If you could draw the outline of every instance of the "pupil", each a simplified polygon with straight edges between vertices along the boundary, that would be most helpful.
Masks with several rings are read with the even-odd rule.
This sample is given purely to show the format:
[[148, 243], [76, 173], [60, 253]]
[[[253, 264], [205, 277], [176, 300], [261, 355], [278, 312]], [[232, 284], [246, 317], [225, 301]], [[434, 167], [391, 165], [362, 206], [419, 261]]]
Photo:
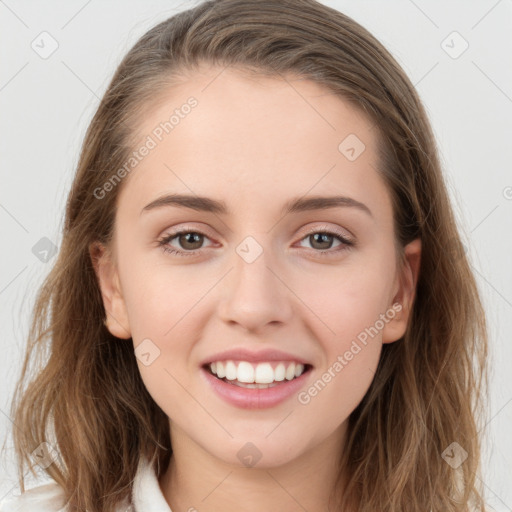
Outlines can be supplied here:
[[[198, 233], [193, 233], [191, 232], [181, 236], [182, 240], [184, 239], [186, 244], [189, 243], [194, 244], [194, 243], [198, 244], [198, 246], [190, 247], [187, 248], [191, 249], [195, 249], [200, 247], [202, 241], [201, 236], [202, 238], [202, 235]], [[193, 238], [190, 241], [189, 238]], [[181, 239], [180, 242], [181, 244]]]
[[323, 243], [328, 245], [328, 247], [319, 247], [322, 249], [330, 248], [330, 247], [332, 240], [329, 240], [333, 237], [331, 235], [324, 233], [317, 233], [313, 235], [312, 235], [314, 239], [315, 243], [317, 243], [319, 238], [320, 239], [319, 243], [321, 244]]

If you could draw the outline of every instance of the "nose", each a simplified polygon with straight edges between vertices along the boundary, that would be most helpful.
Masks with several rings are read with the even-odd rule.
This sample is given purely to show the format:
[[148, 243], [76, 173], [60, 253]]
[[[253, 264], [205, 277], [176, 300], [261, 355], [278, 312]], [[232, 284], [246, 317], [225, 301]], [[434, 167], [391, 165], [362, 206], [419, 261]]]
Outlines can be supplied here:
[[236, 253], [234, 255], [234, 267], [225, 278], [225, 285], [219, 307], [219, 315], [224, 322], [239, 325], [247, 330], [254, 331], [260, 331], [268, 324], [282, 324], [288, 322], [292, 315], [292, 299], [293, 295], [290, 284], [286, 282], [286, 278], [276, 265], [269, 262], [266, 256], [268, 252], [264, 251], [255, 261], [249, 263]]

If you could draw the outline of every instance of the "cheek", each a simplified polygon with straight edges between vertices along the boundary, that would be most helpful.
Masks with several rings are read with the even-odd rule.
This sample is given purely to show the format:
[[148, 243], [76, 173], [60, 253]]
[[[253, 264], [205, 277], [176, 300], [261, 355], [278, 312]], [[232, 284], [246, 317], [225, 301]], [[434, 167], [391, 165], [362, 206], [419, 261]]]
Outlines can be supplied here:
[[180, 268], [176, 265], [166, 265], [165, 261], [154, 265], [148, 264], [144, 257], [138, 258], [127, 258], [124, 265], [123, 284], [123, 293], [134, 340], [152, 336], [162, 340], [172, 337], [178, 326], [199, 304], [210, 288], [218, 281], [218, 277], [207, 272], [196, 272], [191, 265]]
[[315, 430], [311, 435], [319, 441], [323, 436], [333, 431], [349, 418], [350, 414], [354, 411], [364, 398], [374, 378], [380, 355], [382, 346], [379, 342], [367, 345], [357, 342], [353, 343], [342, 340], [338, 345], [330, 347], [330, 356], [325, 366], [316, 369], [315, 378], [297, 395], [299, 406], [298, 414], [302, 415], [305, 425], [312, 418], [322, 418], [321, 426], [312, 421]]
[[393, 280], [391, 265], [375, 260], [373, 265], [363, 260], [359, 261], [354, 260], [353, 264], [341, 264], [337, 267], [333, 266], [321, 269], [317, 272], [299, 276], [294, 286], [294, 291], [314, 314], [316, 319], [315, 324], [318, 325], [317, 335], [319, 339], [331, 340], [331, 344], [340, 350], [353, 339], [378, 322], [377, 328], [382, 331], [382, 325], [379, 321], [380, 315], [385, 313], [391, 307], [390, 298]]
[[[191, 266], [186, 269], [164, 264], [149, 265], [141, 258], [126, 259], [123, 289], [134, 347], [137, 354], [137, 347], [145, 345], [157, 355], [150, 367], [139, 363], [142, 376], [152, 394], [154, 389], [156, 396], [162, 393], [161, 386], [165, 382], [165, 394], [177, 394], [182, 389], [180, 385], [186, 386], [190, 375], [197, 371], [196, 362], [191, 353], [202, 334], [205, 298], [212, 287], [219, 280], [215, 274], [194, 272]], [[178, 380], [173, 382], [172, 375]]]
[[[300, 404], [304, 405], [309, 415], [320, 415], [326, 418], [325, 429], [333, 429], [348, 417], [361, 401], [370, 387], [376, 372], [382, 349], [382, 338], [381, 301], [374, 288], [368, 287], [366, 295], [361, 288], [354, 294], [339, 292], [335, 302], [326, 301], [322, 316], [323, 322], [316, 322], [315, 335], [324, 350], [321, 364], [316, 368], [315, 377], [310, 386], [302, 390], [298, 397]], [[325, 410], [332, 411], [325, 417]], [[328, 324], [330, 329], [326, 329], [324, 324]]]
[[391, 270], [393, 262], [390, 257], [391, 264], [375, 258], [372, 262], [358, 262], [351, 265], [333, 267], [317, 274], [315, 278], [302, 278], [297, 294], [307, 298], [306, 302], [309, 309], [315, 313], [314, 317], [303, 307], [303, 311], [311, 320], [308, 325], [313, 328], [314, 336], [323, 347], [323, 355], [316, 379], [310, 388], [305, 390], [299, 402], [305, 405], [311, 405], [310, 411], [317, 410], [318, 412], [336, 403], [336, 413], [332, 419], [333, 425], [347, 417], [364, 397], [374, 377], [382, 349], [382, 331], [385, 325], [393, 319], [395, 313], [388, 301], [393, 276]]
[[150, 353], [150, 364], [146, 364], [144, 357], [137, 356], [140, 374], [146, 388], [154, 400], [169, 417], [176, 418], [177, 416], [190, 414], [190, 397], [186, 390], [192, 389], [199, 370], [196, 364], [196, 358], [190, 356], [201, 334], [201, 328], [195, 307], [198, 298], [190, 293], [180, 293], [178, 290], [154, 281], [145, 280], [144, 286], [130, 303], [130, 320], [135, 353]]

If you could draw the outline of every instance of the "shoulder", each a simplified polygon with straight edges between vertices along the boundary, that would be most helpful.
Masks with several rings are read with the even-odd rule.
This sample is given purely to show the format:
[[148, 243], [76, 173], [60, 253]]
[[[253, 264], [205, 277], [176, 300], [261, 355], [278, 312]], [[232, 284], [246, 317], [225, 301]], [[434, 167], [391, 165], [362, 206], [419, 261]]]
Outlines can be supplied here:
[[56, 482], [51, 482], [46, 484], [35, 487], [26, 491], [20, 495], [14, 497], [3, 499], [0, 503], [0, 512], [63, 512], [67, 511], [66, 502], [63, 490]]
[[[68, 512], [65, 495], [63, 488], [53, 481], [30, 489], [20, 495], [4, 499], [0, 501], [0, 512]], [[133, 507], [126, 501], [119, 504], [117, 510], [120, 512], [133, 512]]]

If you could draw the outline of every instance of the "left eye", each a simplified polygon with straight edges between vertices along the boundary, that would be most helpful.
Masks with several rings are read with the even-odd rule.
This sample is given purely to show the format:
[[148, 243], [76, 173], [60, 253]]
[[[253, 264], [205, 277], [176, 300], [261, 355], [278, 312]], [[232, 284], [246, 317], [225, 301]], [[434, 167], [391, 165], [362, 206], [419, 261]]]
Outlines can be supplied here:
[[[312, 249], [318, 249], [322, 253], [332, 248], [332, 244], [334, 240], [338, 240], [340, 242], [337, 246], [350, 246], [354, 244], [347, 239], [338, 234], [325, 231], [315, 231], [310, 233], [300, 241], [309, 240], [313, 245]], [[328, 251], [331, 252], [336, 252], [339, 250], [343, 250], [344, 247], [335, 251]], [[317, 247], [314, 246], [316, 243]]]

